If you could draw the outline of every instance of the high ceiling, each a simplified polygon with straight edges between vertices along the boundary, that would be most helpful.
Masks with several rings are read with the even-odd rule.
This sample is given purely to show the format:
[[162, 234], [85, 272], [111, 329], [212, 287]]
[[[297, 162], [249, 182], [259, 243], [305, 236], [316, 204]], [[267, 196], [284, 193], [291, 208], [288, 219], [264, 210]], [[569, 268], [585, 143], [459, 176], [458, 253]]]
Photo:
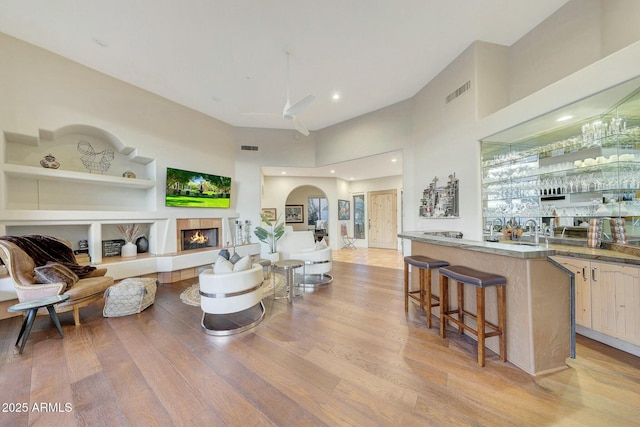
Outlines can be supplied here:
[[[472, 43], [479, 40], [510, 46], [568, 1], [565, 0], [188, 0], [0, 0], [0, 31], [238, 127], [292, 129], [292, 122], [283, 118], [245, 114], [255, 112], [281, 114], [286, 100], [287, 72], [287, 50], [290, 54], [290, 98], [293, 103], [312, 93], [316, 100], [297, 117], [313, 132], [412, 97]], [[334, 92], [341, 95], [339, 102], [332, 99]]]

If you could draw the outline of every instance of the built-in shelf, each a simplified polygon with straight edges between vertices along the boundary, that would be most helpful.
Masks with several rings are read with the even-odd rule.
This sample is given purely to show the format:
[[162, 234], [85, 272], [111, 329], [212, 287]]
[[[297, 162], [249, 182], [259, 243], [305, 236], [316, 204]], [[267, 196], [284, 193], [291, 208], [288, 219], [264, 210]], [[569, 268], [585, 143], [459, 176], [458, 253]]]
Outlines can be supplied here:
[[100, 185], [117, 186], [138, 189], [149, 189], [155, 187], [155, 181], [135, 178], [127, 178], [115, 176], [63, 170], [42, 168], [8, 163], [4, 163], [3, 168], [6, 175], [17, 177], [24, 177], [40, 179], [48, 179], [60, 181], [66, 181], [90, 183]]

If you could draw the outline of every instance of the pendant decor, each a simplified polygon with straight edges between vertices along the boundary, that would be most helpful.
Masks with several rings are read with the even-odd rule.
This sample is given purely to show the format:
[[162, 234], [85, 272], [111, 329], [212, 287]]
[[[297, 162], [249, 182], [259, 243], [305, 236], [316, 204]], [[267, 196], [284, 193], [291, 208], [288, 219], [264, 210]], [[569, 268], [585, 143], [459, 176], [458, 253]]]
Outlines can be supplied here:
[[96, 171], [102, 173], [107, 172], [111, 165], [111, 161], [115, 158], [114, 150], [107, 148], [102, 151], [96, 152], [92, 146], [88, 141], [80, 140], [77, 145], [77, 149], [82, 155], [81, 160], [86, 169], [90, 172]]

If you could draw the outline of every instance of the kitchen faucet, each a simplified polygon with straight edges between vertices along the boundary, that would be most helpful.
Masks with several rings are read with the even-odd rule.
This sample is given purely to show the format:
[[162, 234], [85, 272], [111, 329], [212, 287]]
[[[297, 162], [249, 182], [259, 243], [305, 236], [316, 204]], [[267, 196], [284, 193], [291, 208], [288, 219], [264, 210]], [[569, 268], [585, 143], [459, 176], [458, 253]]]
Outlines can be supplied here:
[[539, 237], [537, 224], [535, 220], [533, 219], [528, 219], [524, 224], [525, 228], [530, 222], [533, 223], [534, 237], [534, 242], [535, 244], [539, 244]]

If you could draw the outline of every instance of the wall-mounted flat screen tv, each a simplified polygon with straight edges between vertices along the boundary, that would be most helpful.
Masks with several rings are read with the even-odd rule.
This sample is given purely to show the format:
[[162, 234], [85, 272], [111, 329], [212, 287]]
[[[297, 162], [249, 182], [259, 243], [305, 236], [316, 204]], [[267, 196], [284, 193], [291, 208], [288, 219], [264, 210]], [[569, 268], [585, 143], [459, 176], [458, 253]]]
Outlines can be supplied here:
[[173, 168], [167, 168], [166, 179], [166, 190], [165, 205], [169, 207], [191, 207], [214, 208], [230, 208], [231, 178], [222, 176]]

